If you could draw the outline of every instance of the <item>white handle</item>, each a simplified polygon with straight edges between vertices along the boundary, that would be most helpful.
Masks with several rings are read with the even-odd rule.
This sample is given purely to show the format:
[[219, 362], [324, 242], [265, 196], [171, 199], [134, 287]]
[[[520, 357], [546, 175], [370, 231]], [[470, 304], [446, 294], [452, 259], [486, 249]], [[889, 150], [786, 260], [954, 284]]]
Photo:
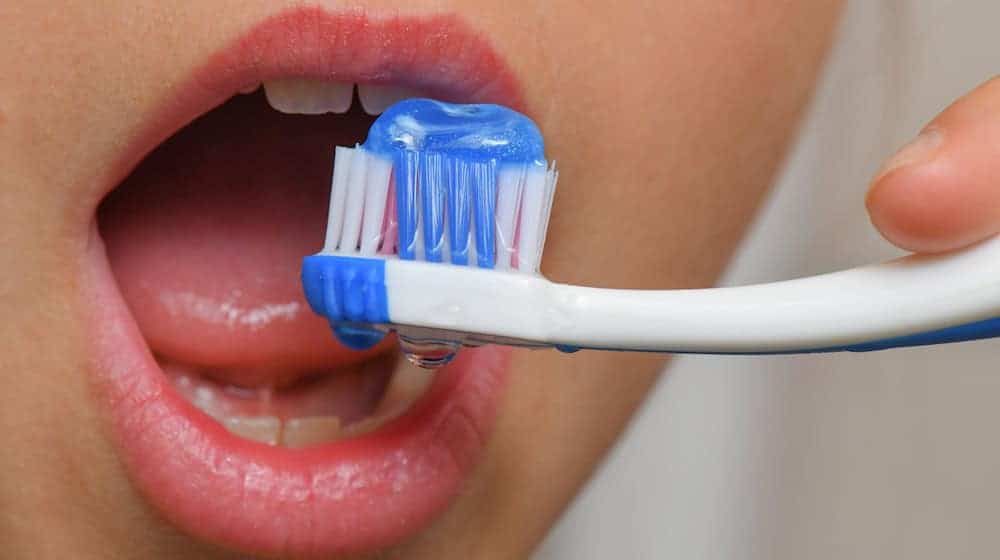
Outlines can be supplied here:
[[871, 349], [943, 342], [1000, 335], [1000, 311], [1000, 239], [993, 239], [954, 253], [932, 256], [911, 256], [881, 264], [812, 277], [761, 285], [707, 289], [651, 291], [600, 289], [551, 283], [540, 276], [409, 261], [387, 260], [385, 280], [391, 323], [455, 332], [474, 333], [562, 346], [605, 349], [711, 353], [773, 353]]
[[605, 290], [558, 285], [562, 322], [554, 332], [557, 343], [586, 347], [716, 353], [762, 353], [875, 349], [999, 335], [998, 325], [976, 323], [1000, 317], [1000, 239], [993, 239], [960, 251], [934, 256], [914, 255], [885, 263], [790, 281], [739, 287], [696, 290], [656, 291]]

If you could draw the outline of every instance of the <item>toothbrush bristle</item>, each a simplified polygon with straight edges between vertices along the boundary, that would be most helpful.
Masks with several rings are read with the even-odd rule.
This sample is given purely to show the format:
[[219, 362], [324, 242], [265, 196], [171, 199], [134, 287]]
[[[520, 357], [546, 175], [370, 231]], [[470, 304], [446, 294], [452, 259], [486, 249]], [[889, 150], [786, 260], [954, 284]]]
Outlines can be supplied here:
[[529, 273], [538, 273], [558, 174], [553, 164], [531, 162], [521, 164], [499, 163], [495, 160], [476, 161], [444, 153], [401, 150], [391, 159], [357, 146], [353, 148], [338, 147], [332, 183], [329, 220], [324, 252], [365, 256], [396, 255], [405, 260], [421, 260]]

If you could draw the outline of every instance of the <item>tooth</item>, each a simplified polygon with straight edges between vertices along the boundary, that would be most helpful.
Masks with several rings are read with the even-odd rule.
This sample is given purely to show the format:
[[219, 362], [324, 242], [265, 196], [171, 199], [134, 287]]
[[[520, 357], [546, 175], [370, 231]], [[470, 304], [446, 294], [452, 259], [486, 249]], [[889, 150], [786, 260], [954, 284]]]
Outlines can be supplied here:
[[355, 436], [373, 431], [384, 423], [387, 419], [380, 416], [374, 416], [358, 422], [353, 423], [343, 428], [342, 433], [345, 436]]
[[396, 367], [389, 384], [385, 391], [385, 395], [374, 412], [374, 416], [394, 417], [408, 408], [414, 402], [425, 393], [427, 389], [433, 381], [435, 376], [433, 371], [420, 368], [405, 360], [400, 360], [400, 364]]
[[225, 418], [226, 414], [224, 403], [222, 403], [215, 392], [211, 388], [204, 386], [196, 387], [189, 396], [189, 400], [192, 404], [203, 412], [217, 420]]
[[350, 108], [353, 95], [353, 84], [347, 83], [328, 82], [297, 78], [290, 78], [266, 82], [262, 83], [268, 102], [272, 108], [282, 113], [315, 115], [329, 112], [344, 113]]
[[345, 113], [350, 109], [353, 100], [354, 83], [324, 83], [320, 91], [321, 97], [328, 112], [339, 113]]
[[277, 417], [269, 416], [245, 417], [236, 416], [225, 418], [222, 423], [230, 432], [244, 438], [272, 445], [277, 445], [281, 428], [281, 422]]
[[391, 105], [401, 100], [415, 97], [419, 97], [418, 93], [413, 89], [402, 87], [374, 85], [370, 84], [358, 84], [358, 92], [360, 101], [365, 112], [371, 115], [376, 115], [380, 114]]
[[220, 398], [212, 384], [192, 374], [183, 367], [167, 363], [163, 363], [162, 367], [165, 374], [172, 380], [177, 391], [187, 399], [192, 405], [213, 418], [220, 420], [227, 416], [225, 402]]
[[299, 448], [332, 441], [338, 439], [341, 433], [341, 424], [340, 419], [334, 416], [321, 416], [317, 417], [295, 418], [285, 422], [282, 440], [284, 446], [290, 448]]

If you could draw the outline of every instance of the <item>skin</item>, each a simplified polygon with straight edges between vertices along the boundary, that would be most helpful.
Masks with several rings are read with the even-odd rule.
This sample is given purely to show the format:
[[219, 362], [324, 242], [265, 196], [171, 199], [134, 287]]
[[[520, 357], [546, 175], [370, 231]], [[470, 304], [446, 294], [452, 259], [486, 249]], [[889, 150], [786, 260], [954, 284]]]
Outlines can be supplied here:
[[873, 223], [885, 237], [900, 247], [917, 252], [940, 252], [962, 247], [1000, 233], [1000, 207], [997, 202], [1000, 195], [996, 186], [996, 164], [1000, 143], [1000, 125], [996, 116], [1000, 114], [1000, 80], [994, 78], [954, 103], [929, 123], [920, 136], [887, 162], [870, 187], [866, 201]]
[[[229, 554], [176, 531], [136, 494], [120, 465], [88, 383], [87, 324], [80, 319], [81, 295], [75, 274], [93, 221], [91, 201], [110, 176], [122, 143], [167, 96], [170, 87], [252, 23], [292, 3], [269, 1], [184, 3], [52, 1], [9, 2], [0, 8], [0, 53], [0, 61], [0, 177], [0, 317], [0, 382], [5, 396], [0, 425], [0, 556], [7, 558], [226, 558]], [[439, 0], [432, 2], [365, 2], [365, 7], [463, 14], [474, 27], [484, 29], [526, 87], [526, 98], [562, 171], [542, 270], [553, 280], [625, 289], [711, 286], [728, 259], [788, 147], [830, 41], [840, 6], [837, 0], [790, 1], [593, 3], [582, 10], [577, 0], [507, 3]], [[409, 558], [511, 558], [529, 555], [617, 438], [663, 368], [661, 357], [629, 354], [526, 352], [516, 355], [510, 384], [487, 455], [454, 505], [428, 529], [386, 555]], [[947, 139], [934, 166], [914, 164], [890, 172], [876, 182], [868, 201], [876, 225], [892, 240], [910, 249], [935, 250], [962, 244], [998, 231], [1000, 215], [962, 201], [966, 195], [995, 209], [1000, 192], [987, 183], [1000, 141], [1000, 125], [983, 118], [1000, 106], [1000, 86], [988, 85], [944, 114], [937, 123]], [[927, 199], [951, 204], [914, 206], [902, 191], [915, 190]], [[977, 208], [974, 221], [960, 217], [970, 208]]]

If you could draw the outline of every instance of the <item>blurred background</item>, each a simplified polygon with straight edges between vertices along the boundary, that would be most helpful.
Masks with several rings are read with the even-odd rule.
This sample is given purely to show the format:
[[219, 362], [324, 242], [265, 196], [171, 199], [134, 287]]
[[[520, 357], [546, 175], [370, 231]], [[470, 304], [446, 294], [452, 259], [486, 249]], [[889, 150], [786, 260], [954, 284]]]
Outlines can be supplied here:
[[[624, 439], [538, 552], [535, 560], [631, 558], [739, 559], [1000, 558], [1000, 372], [1000, 342], [992, 341], [870, 354], [767, 358], [682, 357], [676, 360]], [[877, 237], [863, 209], [866, 184], [884, 159], [952, 101], [1000, 71], [1000, 2], [989, 0], [848, 0], [840, 35], [796, 147], [777, 186], [724, 280], [724, 284], [744, 284], [804, 276], [867, 263], [901, 254]]]

